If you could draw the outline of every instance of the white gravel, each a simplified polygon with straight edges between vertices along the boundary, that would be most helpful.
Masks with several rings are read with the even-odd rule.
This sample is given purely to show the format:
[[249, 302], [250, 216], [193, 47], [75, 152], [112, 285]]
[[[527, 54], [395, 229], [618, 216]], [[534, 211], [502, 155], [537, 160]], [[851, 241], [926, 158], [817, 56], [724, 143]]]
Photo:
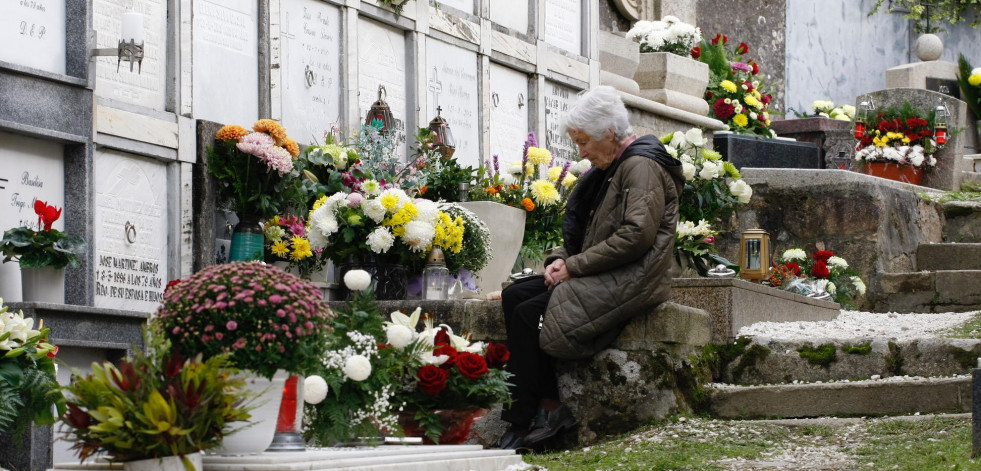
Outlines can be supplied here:
[[764, 337], [774, 340], [792, 341], [799, 340], [811, 340], [815, 338], [840, 339], [873, 338], [886, 338], [898, 340], [939, 337], [939, 332], [962, 325], [980, 312], [923, 314], [874, 313], [843, 310], [834, 321], [762, 322], [741, 328], [737, 336]]

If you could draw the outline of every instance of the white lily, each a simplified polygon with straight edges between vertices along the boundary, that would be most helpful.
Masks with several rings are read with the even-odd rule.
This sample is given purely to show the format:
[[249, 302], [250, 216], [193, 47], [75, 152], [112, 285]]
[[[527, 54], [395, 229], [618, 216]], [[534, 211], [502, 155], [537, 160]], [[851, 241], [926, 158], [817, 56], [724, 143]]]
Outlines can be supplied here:
[[410, 315], [406, 315], [399, 311], [395, 311], [390, 314], [392, 321], [385, 324], [389, 325], [399, 325], [404, 326], [414, 331], [421, 315], [421, 307], [417, 307]]

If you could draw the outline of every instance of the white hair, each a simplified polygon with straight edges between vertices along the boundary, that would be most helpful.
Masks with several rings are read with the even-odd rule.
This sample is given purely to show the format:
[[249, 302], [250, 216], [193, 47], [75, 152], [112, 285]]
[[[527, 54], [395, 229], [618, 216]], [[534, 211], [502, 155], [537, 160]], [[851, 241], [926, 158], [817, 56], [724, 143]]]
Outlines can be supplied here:
[[571, 130], [581, 131], [597, 140], [604, 138], [611, 128], [614, 132], [614, 138], [618, 141], [633, 134], [633, 130], [629, 122], [628, 113], [619, 93], [615, 88], [608, 86], [599, 86], [590, 90], [580, 93], [578, 100], [572, 104], [568, 111], [561, 116], [559, 124], [559, 131], [564, 134]]

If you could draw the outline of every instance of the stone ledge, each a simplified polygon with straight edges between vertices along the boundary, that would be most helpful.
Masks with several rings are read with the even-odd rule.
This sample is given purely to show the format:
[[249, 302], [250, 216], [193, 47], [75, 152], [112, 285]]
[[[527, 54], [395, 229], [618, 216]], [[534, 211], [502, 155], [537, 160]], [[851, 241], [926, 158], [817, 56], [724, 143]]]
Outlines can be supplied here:
[[149, 317], [149, 313], [74, 305], [45, 303], [8, 303], [9, 311], [23, 311], [25, 317], [31, 317], [38, 321], [44, 319], [44, 327], [51, 328], [50, 338], [52, 343], [62, 346], [94, 347], [111, 350], [126, 350], [135, 345], [139, 347], [143, 346], [141, 329]]

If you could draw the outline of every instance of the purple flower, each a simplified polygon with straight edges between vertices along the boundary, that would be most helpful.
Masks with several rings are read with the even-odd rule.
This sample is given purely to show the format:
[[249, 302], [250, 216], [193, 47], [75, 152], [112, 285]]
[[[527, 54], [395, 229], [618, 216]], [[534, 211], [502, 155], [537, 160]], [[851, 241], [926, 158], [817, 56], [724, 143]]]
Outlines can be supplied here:
[[748, 65], [744, 63], [740, 62], [732, 62], [730, 67], [734, 70], [737, 70], [745, 72], [752, 72], [752, 68]]
[[569, 169], [571, 165], [571, 162], [567, 161], [566, 162], [563, 166], [563, 168], [556, 182], [556, 186], [559, 186], [564, 180], [567, 175]]
[[[499, 158], [497, 154], [492, 155], [493, 163], [493, 176], [496, 176], [495, 177], [499, 175]], [[524, 151], [527, 152], [527, 150]]]

